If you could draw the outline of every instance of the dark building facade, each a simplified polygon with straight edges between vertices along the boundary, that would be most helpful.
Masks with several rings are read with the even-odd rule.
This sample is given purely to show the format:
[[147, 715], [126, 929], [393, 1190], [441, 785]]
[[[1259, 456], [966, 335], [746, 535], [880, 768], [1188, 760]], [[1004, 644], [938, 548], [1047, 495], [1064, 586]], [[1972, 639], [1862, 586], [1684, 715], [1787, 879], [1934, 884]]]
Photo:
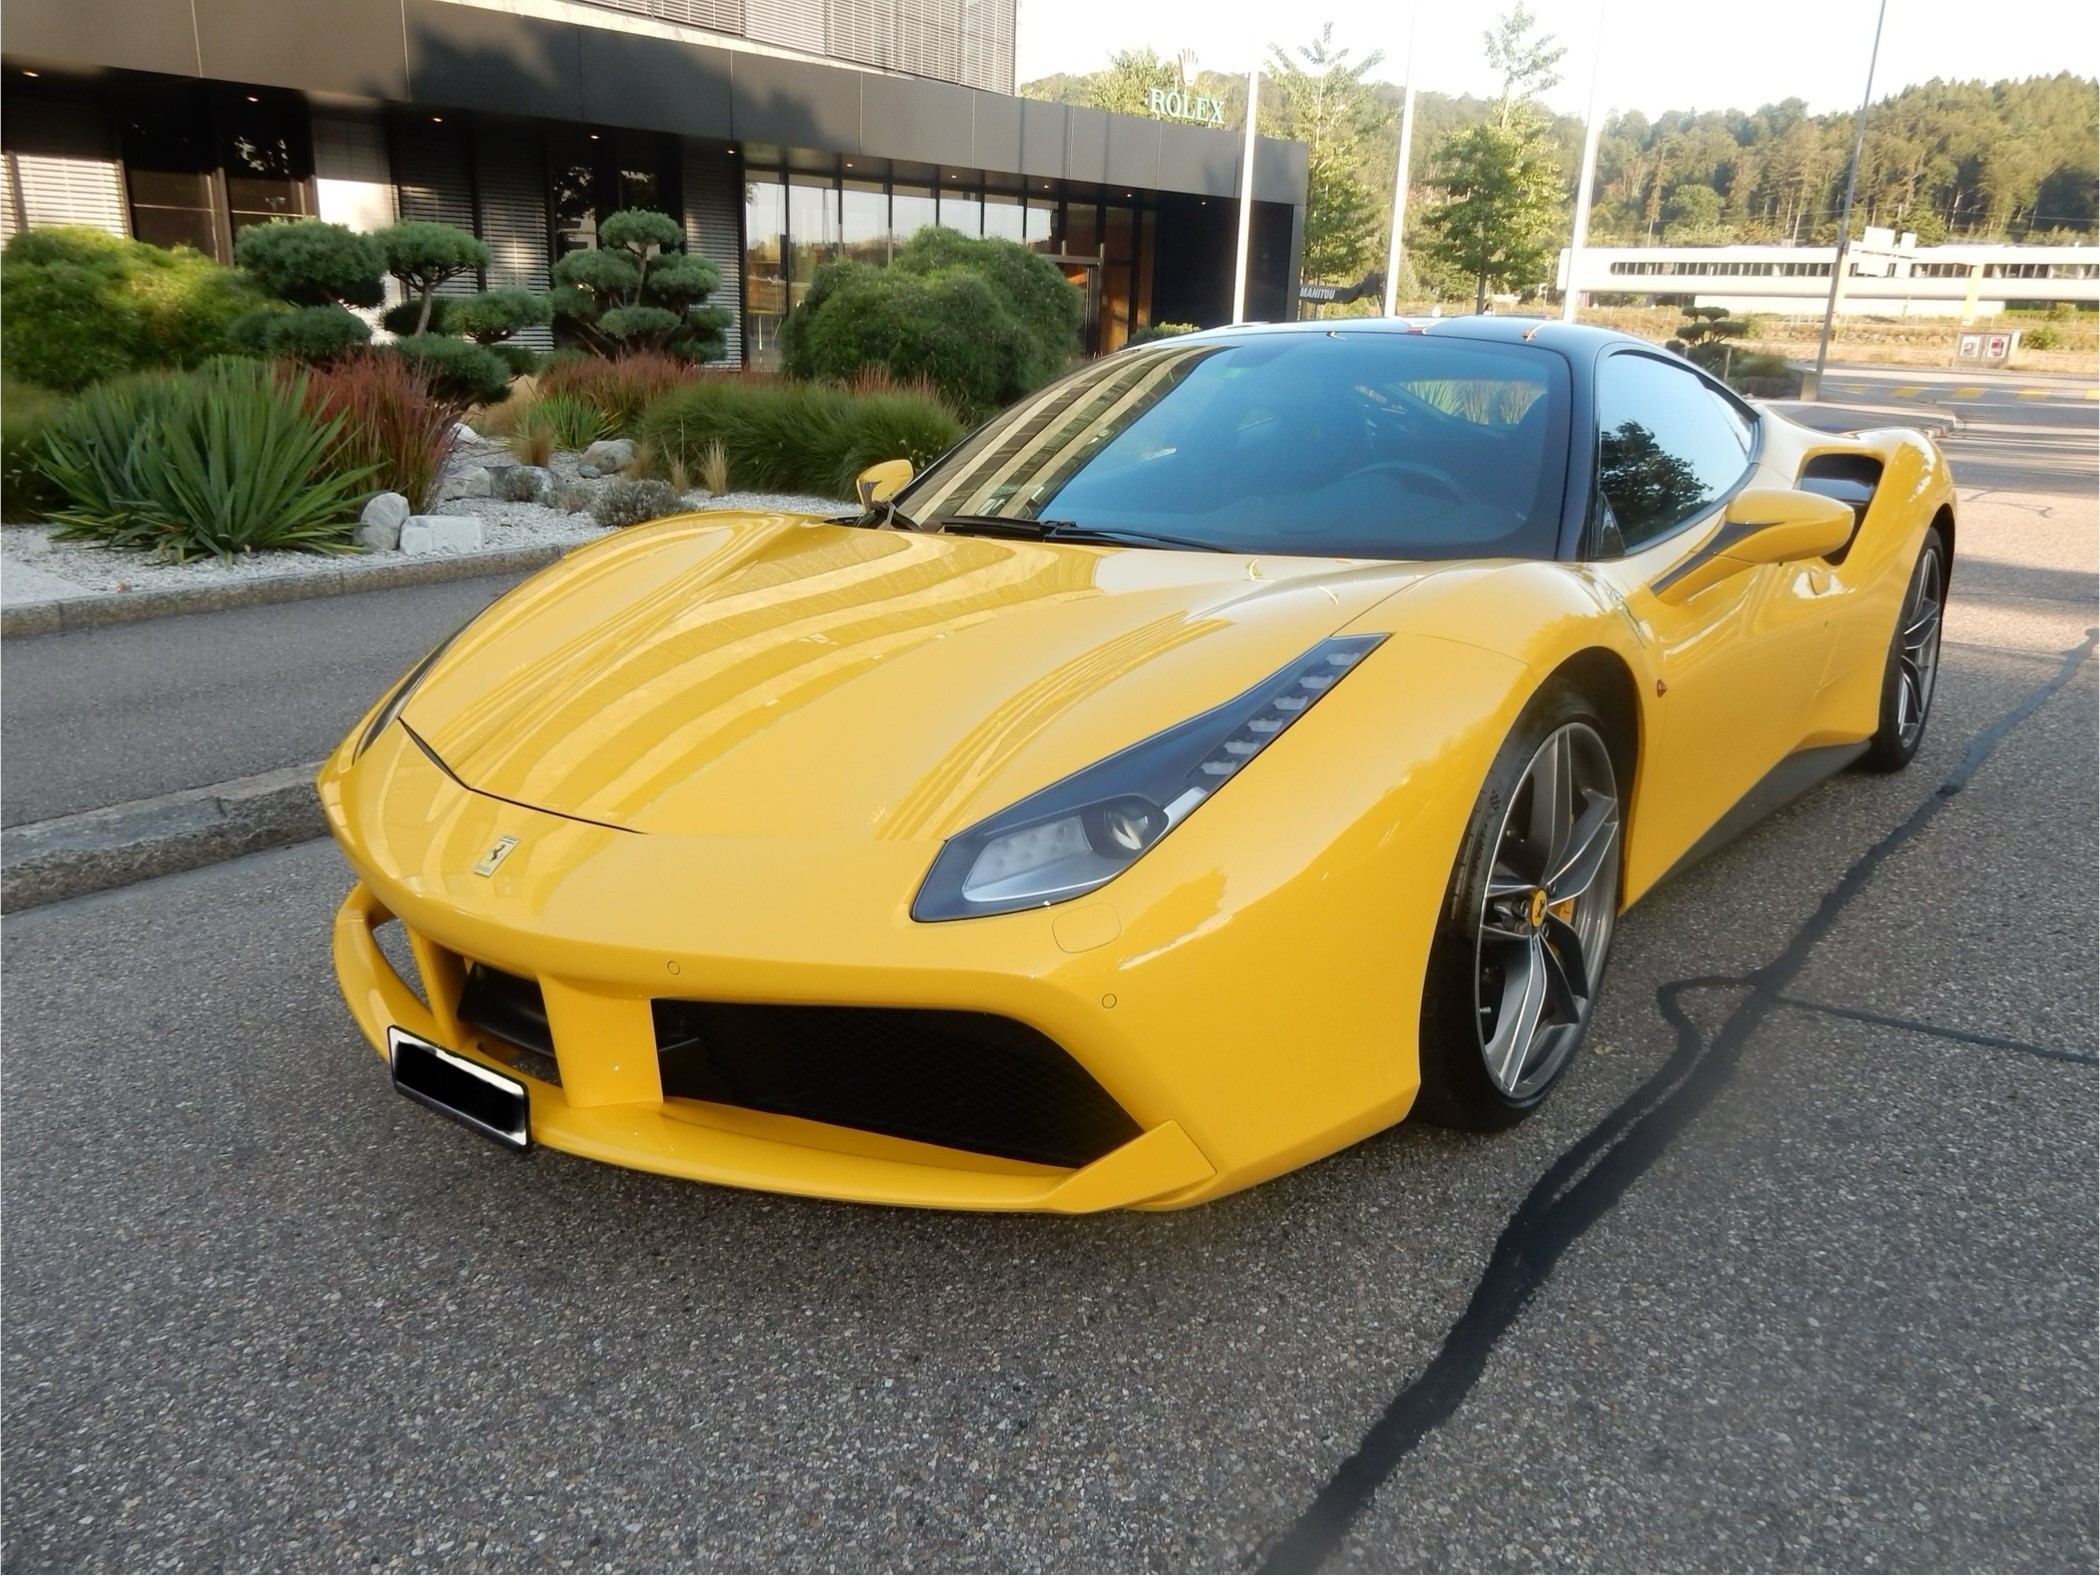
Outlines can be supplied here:
[[[303, 214], [370, 229], [400, 219], [437, 219], [473, 230], [492, 247], [493, 266], [453, 288], [546, 287], [555, 257], [594, 244], [597, 222], [622, 206], [653, 206], [681, 219], [690, 249], [721, 266], [732, 359], [765, 363], [781, 322], [823, 260], [842, 254], [880, 263], [924, 224], [1021, 241], [1058, 259], [1087, 296], [1087, 348], [1112, 351], [1140, 324], [1231, 320], [1241, 135], [1012, 97], [1014, 0], [218, 0], [9, 0], [0, 41], [0, 230], [75, 222], [227, 259], [243, 226]], [[1301, 144], [1257, 140], [1249, 317], [1289, 317], [1301, 244], [1307, 161]]]

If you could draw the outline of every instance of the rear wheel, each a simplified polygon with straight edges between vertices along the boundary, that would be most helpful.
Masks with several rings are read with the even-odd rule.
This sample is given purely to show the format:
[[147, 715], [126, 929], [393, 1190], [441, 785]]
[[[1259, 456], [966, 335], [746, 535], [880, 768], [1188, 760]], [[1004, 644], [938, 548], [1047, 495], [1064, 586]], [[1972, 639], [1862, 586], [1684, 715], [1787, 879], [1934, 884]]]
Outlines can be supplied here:
[[1927, 531], [1908, 589], [1887, 658], [1878, 728], [1861, 763], [1870, 770], [1888, 772], [1903, 769], [1916, 754], [1924, 734], [1936, 685], [1945, 595], [1947, 555], [1942, 531], [1936, 526]]
[[1616, 774], [1601, 720], [1589, 702], [1570, 687], [1553, 686], [1532, 703], [1499, 753], [1469, 823], [1431, 952], [1420, 1035], [1422, 1085], [1417, 1110], [1432, 1121], [1475, 1129], [1509, 1126], [1537, 1106], [1573, 1062], [1586, 1034], [1615, 926], [1619, 888], [1621, 811]]

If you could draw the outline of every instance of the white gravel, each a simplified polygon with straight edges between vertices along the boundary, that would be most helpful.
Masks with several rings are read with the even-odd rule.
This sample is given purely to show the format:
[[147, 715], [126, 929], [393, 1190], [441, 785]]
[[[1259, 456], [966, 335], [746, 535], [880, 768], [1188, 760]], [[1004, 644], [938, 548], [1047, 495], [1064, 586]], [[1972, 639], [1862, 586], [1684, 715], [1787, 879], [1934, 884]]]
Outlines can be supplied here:
[[[325, 566], [355, 573], [360, 567], [407, 561], [400, 553], [321, 554], [299, 551], [273, 551], [241, 555], [229, 564], [210, 557], [181, 564], [159, 561], [148, 553], [87, 542], [55, 541], [52, 526], [12, 524], [0, 529], [0, 594], [10, 606], [57, 596], [167, 589], [310, 572]], [[494, 553], [543, 544], [576, 544], [610, 534], [585, 510], [572, 513], [543, 504], [508, 503], [486, 498], [459, 498], [431, 506], [430, 513], [478, 515], [485, 523], [483, 553]], [[687, 507], [701, 511], [735, 510], [835, 514], [853, 507], [837, 499], [745, 492], [687, 497]], [[510, 460], [503, 445], [485, 441], [458, 445], [447, 471]], [[552, 465], [557, 488], [575, 482], [592, 491], [605, 484], [577, 478], [578, 454], [558, 452]], [[72, 589], [58, 593], [52, 578]], [[468, 558], [471, 553], [441, 555]]]

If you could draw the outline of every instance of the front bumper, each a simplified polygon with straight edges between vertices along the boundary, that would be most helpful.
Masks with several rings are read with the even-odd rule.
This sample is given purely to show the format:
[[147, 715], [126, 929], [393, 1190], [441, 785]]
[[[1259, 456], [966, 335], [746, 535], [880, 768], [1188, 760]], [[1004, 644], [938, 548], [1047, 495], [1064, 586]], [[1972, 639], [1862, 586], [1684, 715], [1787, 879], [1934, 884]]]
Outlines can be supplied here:
[[390, 1024], [524, 1079], [529, 1094], [533, 1140], [589, 1158], [700, 1181], [872, 1203], [929, 1207], [1085, 1212], [1164, 1199], [1208, 1181], [1214, 1170], [1174, 1121], [1162, 1122], [1088, 1166], [1072, 1169], [1030, 1164], [728, 1105], [663, 1098], [646, 1001], [578, 991], [547, 981], [561, 1081], [535, 1076], [530, 1056], [460, 1021], [454, 1011], [463, 970], [461, 955], [414, 928], [408, 934], [429, 1003], [393, 970], [374, 933], [395, 917], [362, 882], [353, 888], [335, 920], [334, 961], [350, 1008], [367, 1038], [383, 1056]]

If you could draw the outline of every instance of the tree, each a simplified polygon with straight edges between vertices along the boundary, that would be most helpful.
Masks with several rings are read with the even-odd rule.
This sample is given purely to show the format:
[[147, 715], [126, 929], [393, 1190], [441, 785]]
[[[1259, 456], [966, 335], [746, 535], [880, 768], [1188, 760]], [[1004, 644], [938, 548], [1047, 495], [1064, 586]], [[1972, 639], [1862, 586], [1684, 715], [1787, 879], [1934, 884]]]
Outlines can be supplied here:
[[1476, 123], [1447, 140], [1440, 152], [1432, 181], [1447, 194], [1425, 217], [1431, 256], [1475, 282], [1475, 311], [1484, 311], [1491, 288], [1524, 290], [1542, 282], [1560, 222], [1561, 177], [1537, 127], [1524, 118], [1507, 127], [1490, 122]]
[[1350, 48], [1335, 48], [1331, 22], [1311, 44], [1296, 48], [1295, 59], [1280, 46], [1271, 46], [1269, 64], [1276, 90], [1277, 107], [1265, 117], [1269, 134], [1305, 143], [1308, 149], [1308, 184], [1304, 228], [1303, 274], [1316, 280], [1343, 280], [1360, 272], [1370, 261], [1381, 226], [1379, 206], [1362, 174], [1363, 154], [1378, 104], [1364, 77], [1384, 59], [1378, 50], [1352, 63]]
[[1566, 53], [1565, 47], [1556, 46], [1552, 35], [1531, 37], [1537, 21], [1521, 0], [1482, 35], [1489, 64], [1502, 77], [1502, 90], [1497, 106], [1497, 124], [1507, 129], [1529, 100], [1557, 85], [1561, 80], [1555, 68]]
[[1174, 91], [1183, 86], [1177, 61], [1161, 58], [1153, 48], [1146, 46], [1112, 53], [1109, 68], [1088, 78], [1078, 102], [1090, 107], [1116, 113], [1150, 115], [1150, 93], [1155, 89]]
[[376, 307], [383, 299], [383, 257], [373, 238], [315, 218], [269, 222], [245, 227], [235, 240], [235, 262], [271, 295], [295, 307]]
[[605, 355], [630, 350], [659, 350], [697, 361], [721, 355], [729, 316], [722, 308], [705, 305], [706, 296], [721, 285], [720, 271], [712, 262], [680, 251], [684, 234], [676, 221], [660, 211], [626, 208], [608, 216], [598, 228], [599, 248], [566, 253], [553, 267], [555, 287], [548, 298], [553, 315]]
[[432, 221], [406, 221], [382, 228], [371, 236], [385, 260], [385, 269], [399, 281], [410, 299], [420, 303], [410, 334], [422, 334], [430, 330], [435, 292], [451, 279], [489, 267], [493, 257], [487, 245], [465, 229]]

